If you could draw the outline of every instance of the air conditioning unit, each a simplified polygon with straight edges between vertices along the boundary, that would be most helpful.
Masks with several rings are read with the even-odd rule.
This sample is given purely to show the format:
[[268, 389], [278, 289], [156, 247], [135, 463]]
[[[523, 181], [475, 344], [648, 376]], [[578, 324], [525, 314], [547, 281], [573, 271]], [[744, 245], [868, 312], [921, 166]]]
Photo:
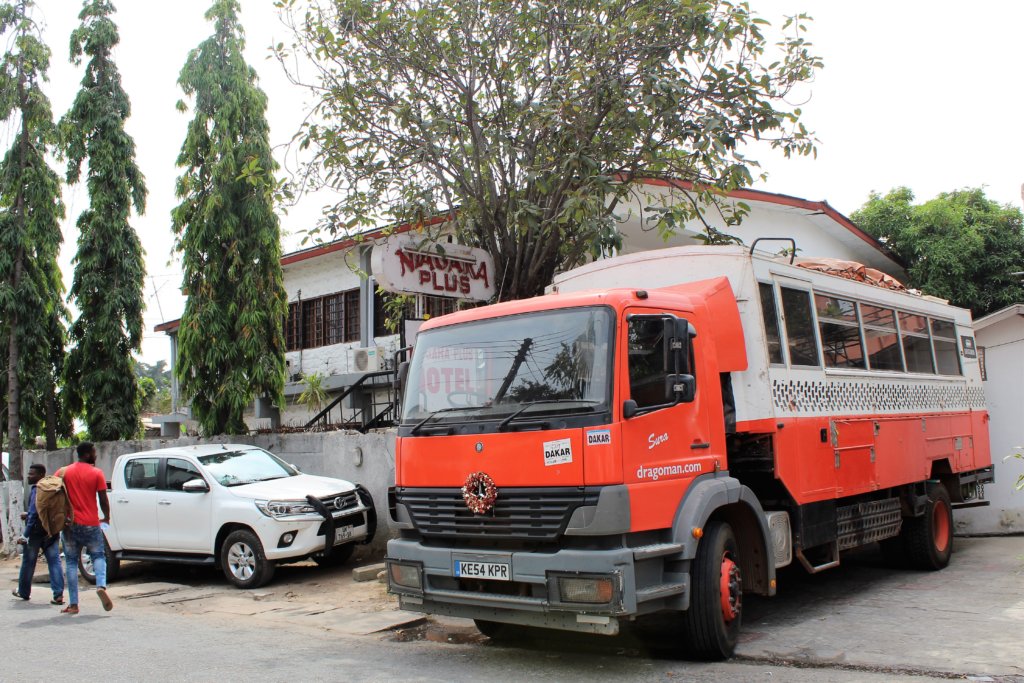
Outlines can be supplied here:
[[376, 347], [355, 348], [351, 350], [351, 361], [350, 366], [353, 371], [362, 372], [377, 372], [384, 366], [384, 349], [381, 347]]

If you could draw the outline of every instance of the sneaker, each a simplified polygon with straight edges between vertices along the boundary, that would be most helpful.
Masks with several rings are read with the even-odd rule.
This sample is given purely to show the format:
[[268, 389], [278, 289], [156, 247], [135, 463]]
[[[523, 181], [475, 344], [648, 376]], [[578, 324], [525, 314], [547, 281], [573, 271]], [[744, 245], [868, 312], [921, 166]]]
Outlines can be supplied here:
[[113, 602], [107, 593], [106, 588], [97, 588], [97, 594], [105, 611], [111, 611], [113, 608]]
[[76, 615], [79, 613], [79, 609], [78, 605], [73, 604], [68, 606], [61, 610], [61, 614]]

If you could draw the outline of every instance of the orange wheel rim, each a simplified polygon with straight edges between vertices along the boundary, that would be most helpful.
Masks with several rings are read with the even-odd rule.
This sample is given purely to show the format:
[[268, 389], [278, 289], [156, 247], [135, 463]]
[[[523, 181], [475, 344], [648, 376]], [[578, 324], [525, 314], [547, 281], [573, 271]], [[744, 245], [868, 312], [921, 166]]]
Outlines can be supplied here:
[[730, 557], [723, 555], [720, 576], [720, 591], [721, 609], [724, 621], [728, 623], [734, 620], [740, 613], [742, 594], [742, 587], [740, 569]]
[[933, 537], [935, 548], [940, 552], [945, 552], [948, 547], [950, 542], [951, 532], [948, 507], [944, 501], [940, 500], [935, 502], [932, 512]]

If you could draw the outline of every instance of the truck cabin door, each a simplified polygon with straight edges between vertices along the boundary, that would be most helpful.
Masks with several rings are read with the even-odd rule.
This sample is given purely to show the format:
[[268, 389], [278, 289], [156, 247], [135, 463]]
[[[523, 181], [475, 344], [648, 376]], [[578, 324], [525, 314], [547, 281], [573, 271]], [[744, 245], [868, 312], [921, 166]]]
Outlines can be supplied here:
[[706, 411], [700, 409], [698, 383], [708, 379], [697, 377], [695, 353], [699, 353], [699, 348], [692, 336], [695, 332], [682, 315], [667, 315], [663, 312], [627, 311], [624, 339], [620, 347], [627, 350], [623, 407], [625, 419], [622, 426], [624, 475], [626, 483], [640, 483], [692, 477], [703, 459], [709, 455], [710, 433]]

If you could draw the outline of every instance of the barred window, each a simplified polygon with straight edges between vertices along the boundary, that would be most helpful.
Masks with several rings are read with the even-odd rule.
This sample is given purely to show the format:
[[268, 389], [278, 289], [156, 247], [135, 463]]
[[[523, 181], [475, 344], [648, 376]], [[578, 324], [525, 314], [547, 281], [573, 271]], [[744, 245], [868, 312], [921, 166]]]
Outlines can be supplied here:
[[311, 348], [324, 345], [324, 325], [323, 315], [322, 298], [316, 298], [304, 301], [302, 305], [303, 325], [303, 348]]
[[424, 296], [423, 305], [425, 315], [431, 317], [435, 317], [448, 314], [457, 310], [457, 300], [452, 298], [432, 296]]
[[345, 340], [344, 336], [345, 320], [345, 297], [341, 294], [336, 294], [323, 297], [323, 303], [325, 314], [326, 324], [325, 345], [341, 343]]
[[354, 289], [308, 299], [289, 304], [288, 316], [285, 323], [286, 347], [288, 351], [295, 351], [359, 340], [360, 331], [359, 316], [360, 306], [359, 289]]
[[348, 291], [344, 295], [344, 341], [349, 342], [354, 341], [358, 341], [360, 337], [360, 298], [358, 289]]
[[286, 351], [294, 351], [302, 348], [301, 308], [300, 303], [296, 302], [288, 305], [288, 313], [285, 326], [286, 346]]

